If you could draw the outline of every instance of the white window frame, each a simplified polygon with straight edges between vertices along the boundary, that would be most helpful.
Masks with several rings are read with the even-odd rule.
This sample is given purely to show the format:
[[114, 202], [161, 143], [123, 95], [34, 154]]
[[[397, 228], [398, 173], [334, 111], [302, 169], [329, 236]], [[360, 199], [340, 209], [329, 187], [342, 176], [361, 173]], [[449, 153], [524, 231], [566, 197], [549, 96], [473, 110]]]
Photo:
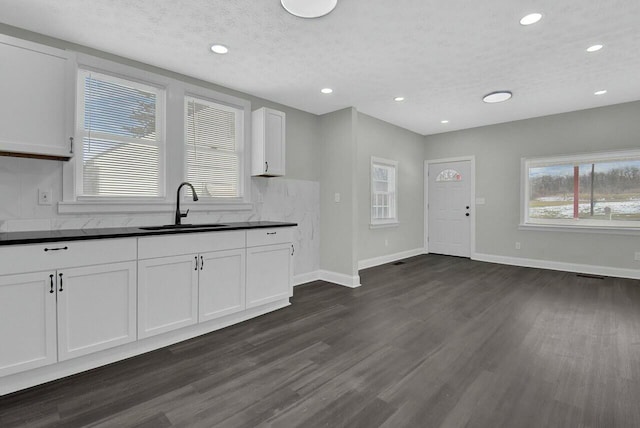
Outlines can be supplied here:
[[[242, 198], [220, 201], [209, 198], [196, 202], [185, 199], [184, 208], [193, 211], [215, 211], [228, 212], [249, 211], [253, 209], [251, 201], [251, 182], [248, 177], [251, 159], [250, 147], [251, 105], [250, 101], [171, 78], [130, 66], [83, 54], [77, 54], [77, 69], [87, 69], [100, 73], [165, 89], [164, 106], [165, 117], [162, 132], [165, 137], [165, 151], [164, 180], [165, 194], [164, 198], [144, 199], [125, 198], [111, 199], [86, 199], [76, 197], [77, 168], [82, 168], [82, 156], [78, 154], [63, 164], [63, 199], [58, 204], [58, 214], [172, 213], [176, 209], [176, 189], [184, 179], [186, 172], [184, 165], [184, 94], [200, 98], [213, 100], [218, 103], [236, 107], [244, 111], [242, 137], [243, 149], [242, 172], [241, 176]], [[76, 75], [73, 90], [77, 91], [78, 76]], [[77, 134], [74, 141], [78, 141]]]
[[629, 150], [625, 151], [615, 151], [533, 158], [521, 158], [521, 212], [519, 230], [551, 230], [576, 231], [602, 233], [640, 234], [640, 221], [572, 219], [549, 219], [529, 218], [530, 187], [529, 182], [529, 168], [558, 165], [582, 165], [597, 162], [618, 161], [633, 158], [640, 158], [640, 150]]
[[[85, 67], [79, 67], [77, 71], [77, 91], [75, 120], [76, 124], [74, 145], [74, 149], [79, 157], [78, 165], [75, 169], [75, 196], [77, 201], [111, 201], [116, 202], [139, 201], [162, 201], [166, 195], [166, 181], [165, 177], [166, 169], [165, 106], [165, 91], [164, 87], [153, 85], [133, 79], [123, 77]], [[122, 137], [118, 140], [158, 146], [159, 152], [159, 172], [158, 176], [159, 188], [159, 195], [146, 197], [139, 196], [135, 197], [119, 196], [103, 196], [83, 195], [83, 169], [81, 163], [84, 150], [84, 138], [86, 134], [84, 127], [85, 86], [85, 77], [93, 73], [107, 81], [126, 86], [133, 86], [156, 95], [156, 144], [147, 143], [143, 141], [136, 141], [132, 138]], [[113, 135], [98, 133], [96, 138], [114, 139]]]
[[[399, 225], [398, 217], [398, 209], [399, 205], [398, 203], [399, 175], [398, 162], [396, 161], [372, 156], [370, 164], [370, 175], [369, 179], [370, 185], [370, 202], [369, 206], [370, 214], [370, 228], [394, 227]], [[377, 165], [393, 169], [395, 174], [395, 187], [392, 192], [386, 192], [389, 193], [393, 193], [394, 196], [393, 217], [383, 219], [375, 218], [373, 217], [374, 193], [374, 182], [373, 169]]]
[[[246, 188], [245, 183], [249, 181], [246, 176], [250, 170], [250, 166], [245, 161], [250, 159], [246, 154], [245, 146], [248, 144], [245, 140], [245, 132], [245, 123], [247, 120], [247, 112], [251, 111], [249, 106], [242, 105], [242, 100], [238, 99], [230, 100], [228, 96], [210, 91], [186, 91], [183, 100], [183, 118], [187, 107], [187, 98], [193, 98], [214, 104], [221, 109], [238, 113], [236, 120], [236, 131], [237, 145], [236, 150], [239, 160], [238, 197], [207, 197], [203, 195], [198, 195], [204, 201], [210, 203], [230, 204], [248, 202], [245, 198], [245, 194], [250, 190]], [[187, 124], [185, 120], [184, 124], [183, 157], [184, 155], [183, 169], [183, 179], [187, 181], [187, 162], [186, 151], [188, 147], [186, 143], [187, 129]], [[182, 195], [186, 202], [190, 199], [186, 195]], [[228, 101], [234, 101], [235, 103], [231, 103]]]

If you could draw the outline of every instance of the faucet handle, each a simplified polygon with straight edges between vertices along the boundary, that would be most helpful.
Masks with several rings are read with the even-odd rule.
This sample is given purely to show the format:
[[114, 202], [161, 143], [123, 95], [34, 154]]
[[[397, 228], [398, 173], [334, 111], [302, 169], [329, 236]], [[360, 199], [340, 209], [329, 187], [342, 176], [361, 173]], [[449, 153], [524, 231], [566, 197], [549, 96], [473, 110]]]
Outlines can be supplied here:
[[180, 213], [180, 216], [186, 218], [188, 216], [189, 210], [188, 208], [185, 213]]

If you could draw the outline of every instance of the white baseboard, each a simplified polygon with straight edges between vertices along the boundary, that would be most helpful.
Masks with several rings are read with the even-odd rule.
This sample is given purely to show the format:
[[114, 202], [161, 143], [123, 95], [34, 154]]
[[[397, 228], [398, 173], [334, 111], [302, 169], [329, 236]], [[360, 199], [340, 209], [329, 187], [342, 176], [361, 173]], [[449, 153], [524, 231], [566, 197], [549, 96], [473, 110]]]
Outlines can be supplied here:
[[356, 288], [361, 286], [360, 281], [359, 275], [350, 276], [348, 275], [326, 270], [320, 270], [319, 272], [321, 280], [352, 288]]
[[320, 270], [315, 270], [317, 271], [313, 271], [297, 275], [294, 276], [293, 281], [293, 285], [296, 286], [315, 281], [320, 280]]
[[503, 256], [479, 253], [474, 253], [471, 258], [474, 260], [502, 264], [546, 269], [589, 274], [596, 275], [626, 278], [636, 279], [640, 279], [640, 269], [631, 269], [591, 265], [551, 261], [536, 259]]
[[358, 268], [359, 270], [368, 268], [388, 263], [407, 258], [426, 253], [424, 248], [417, 248], [415, 249], [409, 250], [387, 255], [372, 258], [358, 261]]

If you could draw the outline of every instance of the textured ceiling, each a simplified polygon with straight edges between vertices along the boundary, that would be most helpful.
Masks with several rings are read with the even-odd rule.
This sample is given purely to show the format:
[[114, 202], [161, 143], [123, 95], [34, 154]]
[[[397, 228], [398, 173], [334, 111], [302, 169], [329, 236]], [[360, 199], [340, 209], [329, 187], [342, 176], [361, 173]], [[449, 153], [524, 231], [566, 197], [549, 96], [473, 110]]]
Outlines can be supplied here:
[[[0, 22], [137, 60], [202, 79], [320, 115], [352, 105], [365, 113], [424, 135], [618, 103], [640, 99], [640, 0], [485, 0], [481, 1], [385, 0], [340, 0], [333, 13], [315, 20], [297, 18], [287, 13], [277, 0], [102, 0], [0, 0]], [[513, 100], [491, 106], [480, 101], [483, 94], [506, 88], [514, 93]], [[534, 10], [545, 14], [541, 22], [527, 28], [518, 24], [521, 17]], [[230, 53], [221, 57], [207, 50], [213, 42], [229, 45]], [[588, 55], [584, 49], [597, 42], [606, 45], [603, 50]], [[333, 87], [334, 94], [322, 95], [320, 88]], [[597, 89], [608, 89], [608, 93], [600, 97], [592, 94]], [[395, 96], [407, 97], [403, 104], [392, 101]], [[439, 122], [444, 119], [451, 121], [446, 126]]]

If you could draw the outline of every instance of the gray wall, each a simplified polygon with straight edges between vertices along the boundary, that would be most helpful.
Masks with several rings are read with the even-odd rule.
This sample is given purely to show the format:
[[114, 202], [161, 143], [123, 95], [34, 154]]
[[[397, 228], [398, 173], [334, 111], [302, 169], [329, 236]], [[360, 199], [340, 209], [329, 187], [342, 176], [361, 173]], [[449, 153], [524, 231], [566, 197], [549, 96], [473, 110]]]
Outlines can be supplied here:
[[[320, 177], [321, 186], [320, 191], [320, 225], [322, 233], [321, 244], [320, 265], [321, 269], [331, 271], [350, 276], [357, 276], [357, 235], [356, 220], [357, 211], [356, 167], [357, 145], [356, 135], [357, 113], [354, 108], [348, 108], [320, 116], [320, 153], [319, 160], [322, 167]], [[340, 193], [340, 202], [335, 202], [335, 193]]]
[[[358, 113], [358, 179], [358, 259], [363, 260], [424, 247], [423, 186], [423, 167], [424, 137], [420, 135], [361, 113]], [[370, 207], [371, 201], [370, 178], [370, 161], [372, 156], [398, 161], [398, 210], [399, 226], [376, 229], [370, 229]]]
[[[640, 238], [635, 236], [574, 232], [554, 232], [518, 230], [520, 218], [520, 161], [522, 157], [534, 157], [638, 148], [640, 144], [640, 102], [634, 102], [465, 130], [425, 137], [424, 158], [428, 160], [460, 156], [476, 155], [476, 196], [486, 198], [486, 205], [476, 206], [476, 253], [619, 268], [639, 269], [640, 263], [633, 260], [633, 253], [640, 250]], [[521, 250], [515, 250], [515, 241], [521, 242]]]

